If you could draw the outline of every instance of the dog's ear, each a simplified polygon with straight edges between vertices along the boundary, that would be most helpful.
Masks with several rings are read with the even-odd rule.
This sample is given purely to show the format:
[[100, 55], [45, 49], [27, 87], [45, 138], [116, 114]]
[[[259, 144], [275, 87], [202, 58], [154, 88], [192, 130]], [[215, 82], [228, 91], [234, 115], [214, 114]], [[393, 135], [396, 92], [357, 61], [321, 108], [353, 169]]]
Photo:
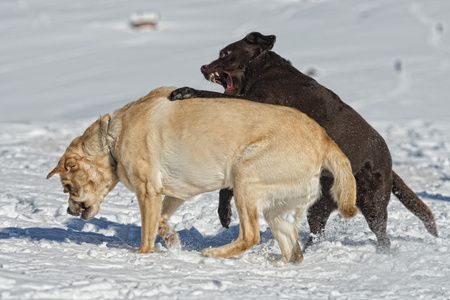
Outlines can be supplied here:
[[76, 158], [72, 157], [69, 157], [65, 162], [65, 169], [69, 171], [74, 171], [78, 170], [79, 166], [78, 162], [77, 162]]
[[99, 120], [101, 129], [106, 130], [108, 125], [109, 125], [110, 119], [111, 121], [111, 116], [109, 114], [105, 114], [107, 115], [101, 116], [100, 115]]
[[46, 179], [48, 179], [52, 177], [52, 176], [56, 174], [67, 173], [71, 171], [75, 171], [78, 170], [79, 166], [78, 162], [77, 162], [76, 158], [72, 157], [68, 157], [70, 158], [64, 159], [62, 158], [56, 167], [47, 175]]
[[102, 116], [101, 115], [99, 119], [100, 131], [101, 145], [102, 149], [105, 145], [109, 145], [111, 142], [112, 136], [109, 134], [108, 133], [111, 116], [108, 114]]
[[65, 164], [65, 162], [61, 159], [57, 166], [47, 175], [46, 179], [52, 178], [51, 177], [55, 174], [59, 174], [68, 172], [68, 169], [66, 169]]
[[276, 40], [276, 36], [275, 35], [271, 35], [265, 36], [258, 32], [252, 32], [247, 35], [245, 39], [248, 43], [253, 44], [257, 44], [261, 45], [265, 47], [265, 50], [268, 50], [272, 49]]

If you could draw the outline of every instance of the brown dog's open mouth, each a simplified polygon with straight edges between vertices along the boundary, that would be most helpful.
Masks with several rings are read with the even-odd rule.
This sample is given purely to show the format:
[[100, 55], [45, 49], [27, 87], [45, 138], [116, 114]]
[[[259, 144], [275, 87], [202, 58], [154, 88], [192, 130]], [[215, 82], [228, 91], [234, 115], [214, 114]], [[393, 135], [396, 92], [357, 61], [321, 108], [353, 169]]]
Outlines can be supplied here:
[[234, 90], [233, 80], [232, 79], [231, 75], [227, 72], [214, 72], [216, 73], [211, 73], [207, 76], [207, 80], [219, 84], [223, 86], [225, 90], [225, 94], [232, 94]]

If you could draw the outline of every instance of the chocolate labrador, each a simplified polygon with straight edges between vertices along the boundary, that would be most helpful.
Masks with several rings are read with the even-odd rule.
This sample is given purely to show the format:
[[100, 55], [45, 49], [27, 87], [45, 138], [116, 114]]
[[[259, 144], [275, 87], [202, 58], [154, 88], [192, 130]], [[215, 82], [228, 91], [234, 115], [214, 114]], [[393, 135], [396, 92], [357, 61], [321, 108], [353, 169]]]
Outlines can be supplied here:
[[[338, 145], [350, 160], [357, 185], [357, 206], [364, 216], [370, 228], [377, 237], [377, 250], [382, 251], [390, 249], [390, 241], [386, 234], [387, 210], [391, 192], [402, 202], [404, 206], [421, 220], [431, 235], [438, 236], [433, 214], [429, 209], [392, 169], [392, 163], [389, 149], [381, 135], [360, 116], [355, 110], [345, 103], [332, 91], [319, 84], [316, 80], [302, 73], [292, 66], [289, 62], [271, 50], [277, 38], [273, 35], [266, 36], [254, 31], [242, 39], [225, 47], [220, 52], [219, 58], [208, 65], [201, 66], [201, 71], [207, 80], [220, 84], [226, 89], [224, 94], [207, 91], [197, 90], [187, 87], [175, 90], [170, 96], [171, 100], [205, 97], [236, 97], [259, 102], [293, 107], [305, 113], [316, 121]], [[336, 206], [330, 194], [330, 190], [333, 180], [329, 173], [323, 173], [321, 178], [322, 196], [308, 211], [308, 220], [311, 234], [307, 244], [311, 244], [314, 237], [323, 232], [329, 216]], [[223, 227], [227, 227], [231, 216], [230, 203], [233, 190], [220, 190], [219, 213]]]

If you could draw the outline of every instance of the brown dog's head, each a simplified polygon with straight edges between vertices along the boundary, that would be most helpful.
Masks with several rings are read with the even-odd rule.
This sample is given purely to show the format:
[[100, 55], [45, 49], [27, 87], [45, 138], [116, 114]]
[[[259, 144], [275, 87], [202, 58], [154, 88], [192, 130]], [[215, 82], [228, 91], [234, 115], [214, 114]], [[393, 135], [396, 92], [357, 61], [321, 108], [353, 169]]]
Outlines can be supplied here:
[[225, 94], [236, 95], [241, 93], [245, 83], [245, 72], [252, 60], [253, 60], [263, 52], [272, 49], [272, 48], [277, 38], [273, 35], [266, 36], [256, 32], [252, 32], [243, 39], [229, 45], [220, 51], [219, 58], [208, 65], [204, 65], [201, 67], [201, 71], [207, 80], [217, 83], [223, 86], [225, 90]]
[[69, 206], [66, 213], [76, 216], [81, 216], [83, 220], [88, 220], [94, 217], [98, 213], [101, 203], [106, 195], [114, 188], [118, 181], [118, 179], [108, 151], [104, 144], [105, 140], [101, 131], [102, 126], [102, 121], [109, 121], [109, 116], [105, 116], [90, 126], [86, 131], [83, 136], [75, 138], [69, 146], [56, 167], [47, 175], [47, 180], [55, 174], [59, 174], [64, 193], [69, 193]]

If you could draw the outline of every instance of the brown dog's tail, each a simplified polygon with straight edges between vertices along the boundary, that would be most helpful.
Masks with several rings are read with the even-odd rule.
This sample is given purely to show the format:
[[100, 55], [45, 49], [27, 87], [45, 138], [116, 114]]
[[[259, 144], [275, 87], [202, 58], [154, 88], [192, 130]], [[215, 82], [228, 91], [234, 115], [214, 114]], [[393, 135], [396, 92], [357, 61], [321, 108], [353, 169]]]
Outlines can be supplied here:
[[392, 190], [393, 194], [397, 197], [404, 206], [421, 220], [424, 224], [429, 233], [437, 237], [438, 234], [434, 217], [432, 212], [422, 200], [414, 193], [394, 171], [392, 171], [393, 179], [393, 185]]
[[329, 150], [324, 161], [324, 167], [333, 174], [334, 180], [331, 190], [334, 199], [337, 203], [340, 214], [345, 218], [352, 218], [357, 214], [358, 210], [356, 207], [356, 182], [352, 172], [351, 165], [348, 159], [338, 146], [334, 142], [329, 145]]

